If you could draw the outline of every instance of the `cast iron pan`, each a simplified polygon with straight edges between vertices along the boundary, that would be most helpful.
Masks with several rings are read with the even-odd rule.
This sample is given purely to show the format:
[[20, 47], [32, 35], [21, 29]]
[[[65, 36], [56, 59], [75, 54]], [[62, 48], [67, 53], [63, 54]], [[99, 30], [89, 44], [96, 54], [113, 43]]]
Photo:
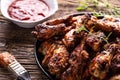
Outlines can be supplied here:
[[[49, 73], [47, 69], [45, 69], [42, 65], [42, 61], [44, 57], [41, 52], [40, 54], [38, 51], [38, 49], [41, 43], [38, 39], [35, 44], [35, 58], [38, 66], [43, 72], [50, 80], [55, 80], [55, 77]], [[94, 13], [90, 12], [83, 12], [79, 13], [73, 14], [70, 15], [75, 16], [87, 14], [90, 15], [88, 14], [92, 15]], [[101, 18], [103, 18], [103, 16], [98, 17]]]

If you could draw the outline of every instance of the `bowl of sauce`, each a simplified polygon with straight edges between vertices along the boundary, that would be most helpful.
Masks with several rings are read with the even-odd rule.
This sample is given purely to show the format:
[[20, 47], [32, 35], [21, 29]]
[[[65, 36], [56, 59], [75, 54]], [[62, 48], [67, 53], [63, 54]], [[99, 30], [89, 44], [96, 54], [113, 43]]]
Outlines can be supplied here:
[[49, 17], [55, 13], [58, 9], [58, 5], [57, 0], [1, 0], [1, 12], [3, 15], [5, 17], [10, 20], [14, 23], [21, 27], [27, 28], [31, 28], [38, 24], [38, 23], [42, 22]]

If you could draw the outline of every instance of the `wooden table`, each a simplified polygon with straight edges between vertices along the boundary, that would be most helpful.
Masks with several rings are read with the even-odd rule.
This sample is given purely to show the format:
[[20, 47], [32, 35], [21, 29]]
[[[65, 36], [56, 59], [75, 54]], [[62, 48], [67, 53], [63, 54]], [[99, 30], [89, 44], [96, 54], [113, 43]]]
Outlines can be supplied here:
[[[34, 27], [33, 29], [29, 29], [21, 28], [14, 24], [8, 21], [0, 14], [0, 52], [7, 51], [8, 51], [15, 56], [18, 61], [30, 72], [31, 79], [34, 80], [48, 80], [48, 79], [42, 72], [38, 67], [35, 60], [34, 55], [34, 45], [36, 41], [36, 40], [31, 33], [32, 30], [34, 30]], [[63, 16], [69, 14], [77, 12], [75, 8], [77, 7], [77, 3], [76, 2], [77, 0], [74, 3], [73, 0], [58, 0], [59, 8], [60, 9], [56, 12], [57, 13], [48, 19], [51, 19]], [[6, 69], [1, 66], [0, 67], [0, 80], [15, 80], [15, 78], [13, 78], [13, 74], [11, 73]]]

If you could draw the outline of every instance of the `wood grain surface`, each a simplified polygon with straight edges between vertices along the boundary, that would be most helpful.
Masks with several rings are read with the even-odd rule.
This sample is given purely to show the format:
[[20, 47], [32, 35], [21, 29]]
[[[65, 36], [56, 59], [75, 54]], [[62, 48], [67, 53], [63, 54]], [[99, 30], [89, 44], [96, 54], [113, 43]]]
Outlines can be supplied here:
[[[36, 40], [31, 33], [32, 30], [34, 30], [34, 27], [33, 29], [29, 29], [21, 28], [14, 24], [8, 21], [0, 14], [0, 52], [4, 51], [8, 51], [15, 56], [18, 61], [30, 72], [31, 79], [34, 80], [49, 80], [39, 68], [36, 63], [34, 56], [34, 45], [36, 41]], [[58, 0], [59, 9], [54, 15], [49, 18], [50, 19], [52, 19], [64, 16], [64, 15], [68, 15], [73, 13], [77, 13], [76, 8], [78, 6], [78, 2], [77, 1], [79, 0]], [[0, 80], [15, 80], [15, 78], [14, 78], [12, 73], [11, 73], [6, 69], [1, 66], [0, 67]], [[120, 2], [120, 1], [116, 0], [116, 1]]]

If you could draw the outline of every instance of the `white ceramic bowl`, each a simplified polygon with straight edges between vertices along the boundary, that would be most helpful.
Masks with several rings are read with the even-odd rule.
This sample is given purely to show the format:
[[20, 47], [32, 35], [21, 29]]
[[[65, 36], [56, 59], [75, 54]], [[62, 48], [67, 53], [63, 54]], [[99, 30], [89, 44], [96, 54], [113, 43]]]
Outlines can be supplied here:
[[32, 28], [39, 23], [42, 22], [49, 17], [55, 13], [58, 9], [58, 5], [57, 0], [42, 0], [49, 6], [50, 10], [49, 14], [43, 19], [38, 21], [22, 21], [14, 19], [10, 17], [7, 11], [9, 6], [14, 0], [1, 0], [1, 12], [3, 16], [11, 21], [21, 27], [28, 28]]

